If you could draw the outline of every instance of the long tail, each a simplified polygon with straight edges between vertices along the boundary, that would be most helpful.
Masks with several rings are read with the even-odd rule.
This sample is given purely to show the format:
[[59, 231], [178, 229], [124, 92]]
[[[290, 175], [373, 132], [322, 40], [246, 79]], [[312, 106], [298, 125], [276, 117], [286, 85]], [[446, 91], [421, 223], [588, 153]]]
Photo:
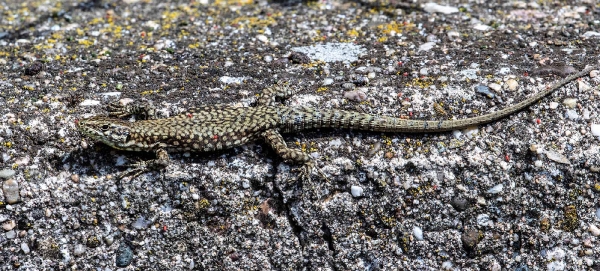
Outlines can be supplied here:
[[292, 109], [284, 115], [287, 117], [281, 120], [285, 123], [283, 128], [284, 132], [290, 132], [314, 128], [340, 128], [384, 132], [404, 132], [408, 133], [427, 132], [440, 132], [461, 129], [471, 126], [483, 124], [498, 120], [521, 110], [529, 106], [568, 83], [587, 74], [592, 70], [599, 67], [593, 66], [569, 76], [540, 92], [516, 104], [492, 113], [476, 117], [456, 120], [425, 121], [421, 120], [408, 120], [387, 116], [380, 116], [350, 111], [334, 110], [325, 111], [307, 108], [302, 108]]

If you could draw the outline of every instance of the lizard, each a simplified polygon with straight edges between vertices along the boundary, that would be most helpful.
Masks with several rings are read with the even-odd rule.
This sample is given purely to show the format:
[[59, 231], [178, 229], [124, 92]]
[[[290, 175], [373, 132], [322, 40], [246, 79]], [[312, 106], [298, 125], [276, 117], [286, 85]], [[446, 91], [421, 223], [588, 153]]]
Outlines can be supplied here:
[[[132, 178], [144, 172], [164, 168], [170, 164], [168, 152], [207, 152], [232, 148], [261, 139], [268, 143], [285, 162], [302, 164], [301, 175], [308, 178], [315, 164], [309, 155], [298, 149], [288, 147], [281, 134], [298, 132], [306, 129], [327, 128], [340, 128], [379, 132], [404, 133], [419, 133], [440, 132], [463, 129], [468, 127], [481, 125], [501, 119], [524, 109], [568, 83], [587, 74], [598, 67], [593, 66], [566, 77], [543, 90], [515, 104], [494, 112], [469, 118], [449, 120], [415, 120], [333, 109], [324, 110], [305, 107], [291, 107], [277, 104], [277, 98], [284, 99], [296, 93], [284, 84], [278, 83], [264, 89], [253, 107], [236, 107], [225, 104], [207, 105], [191, 109], [182, 114], [166, 118], [157, 118], [153, 106], [132, 103], [125, 105], [113, 104], [109, 106], [109, 116], [95, 116], [74, 121], [81, 134], [118, 150], [155, 152], [155, 159], [129, 164], [129, 169], [122, 173], [119, 178], [132, 174]], [[122, 119], [132, 115], [144, 115], [145, 119], [132, 122]]]

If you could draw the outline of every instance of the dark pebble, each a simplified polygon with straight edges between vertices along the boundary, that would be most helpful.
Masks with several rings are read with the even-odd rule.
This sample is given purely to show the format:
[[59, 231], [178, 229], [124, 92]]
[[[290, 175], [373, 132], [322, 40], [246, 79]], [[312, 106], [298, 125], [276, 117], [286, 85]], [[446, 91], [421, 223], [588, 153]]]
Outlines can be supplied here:
[[292, 63], [297, 64], [306, 64], [310, 63], [310, 59], [306, 54], [299, 52], [294, 52], [296, 51], [292, 52], [288, 58]]
[[132, 262], [133, 256], [133, 250], [126, 244], [122, 242], [119, 247], [117, 251], [116, 260], [116, 266], [119, 267], [126, 267]]
[[25, 75], [32, 76], [37, 74], [43, 70], [44, 65], [40, 62], [34, 62], [28, 67], [24, 70]]
[[23, 218], [19, 220], [17, 224], [18, 229], [23, 230], [28, 230], [32, 228], [33, 227], [33, 223], [26, 218]]
[[97, 236], [89, 236], [87, 239], [86, 245], [91, 248], [95, 248], [99, 246], [100, 246], [101, 243], [98, 237], [97, 239]]
[[469, 229], [471, 230], [467, 230], [461, 235], [461, 239], [463, 246], [463, 248], [468, 251], [474, 251], [476, 247], [480, 240], [481, 233], [478, 230], [474, 229]]
[[469, 208], [470, 206], [470, 204], [468, 200], [461, 198], [454, 198], [450, 203], [454, 208], [457, 211], [463, 211]]

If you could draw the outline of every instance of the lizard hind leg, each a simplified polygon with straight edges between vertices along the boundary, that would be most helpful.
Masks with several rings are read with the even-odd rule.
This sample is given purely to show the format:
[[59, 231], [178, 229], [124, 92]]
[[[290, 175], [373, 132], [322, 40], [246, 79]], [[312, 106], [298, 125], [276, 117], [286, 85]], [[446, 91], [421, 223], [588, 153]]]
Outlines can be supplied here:
[[[283, 158], [285, 162], [295, 163], [303, 165], [300, 171], [300, 178], [310, 181], [310, 174], [312, 173], [312, 169], [315, 168], [315, 164], [308, 154], [305, 153], [300, 150], [296, 149], [289, 148], [279, 132], [273, 129], [263, 131], [262, 135], [265, 140], [275, 151], [279, 156]], [[318, 169], [317, 170], [326, 180], [325, 174]]]
[[294, 88], [294, 89], [290, 88], [288, 82], [279, 81], [275, 84], [262, 90], [261, 94], [257, 101], [257, 105], [262, 106], [271, 106], [275, 105], [277, 97], [281, 100], [288, 98], [294, 94], [298, 92], [298, 90]]

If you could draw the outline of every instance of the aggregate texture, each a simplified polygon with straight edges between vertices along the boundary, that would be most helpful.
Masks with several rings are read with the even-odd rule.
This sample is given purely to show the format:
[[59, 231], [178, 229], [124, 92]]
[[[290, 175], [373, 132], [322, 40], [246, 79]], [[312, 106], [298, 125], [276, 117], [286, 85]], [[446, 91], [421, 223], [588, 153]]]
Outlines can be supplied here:
[[391, 0], [332, 1], [136, 1], [6, 1], [0, 8], [0, 220], [0, 270], [468, 270], [600, 270], [600, 71], [594, 70], [517, 113], [485, 125], [440, 133], [389, 133], [336, 129], [316, 129], [284, 134], [286, 144], [310, 156], [326, 177], [314, 173], [311, 180], [298, 180], [297, 165], [285, 163], [266, 143], [259, 141], [216, 152], [171, 152], [169, 167], [130, 178], [114, 178], [130, 163], [153, 158], [153, 153], [118, 151], [78, 134], [74, 120], [105, 113], [108, 103], [142, 101], [152, 103], [162, 117], [175, 116], [191, 108], [224, 104], [237, 108], [254, 106], [261, 90], [284, 80], [298, 92], [282, 102], [284, 106], [353, 111], [408, 120], [455, 120], [475, 117], [501, 110], [524, 100], [570, 74], [599, 63], [600, 9], [595, 1], [487, 1], [445, 1], [437, 4], [414, 0], [409, 4]]

